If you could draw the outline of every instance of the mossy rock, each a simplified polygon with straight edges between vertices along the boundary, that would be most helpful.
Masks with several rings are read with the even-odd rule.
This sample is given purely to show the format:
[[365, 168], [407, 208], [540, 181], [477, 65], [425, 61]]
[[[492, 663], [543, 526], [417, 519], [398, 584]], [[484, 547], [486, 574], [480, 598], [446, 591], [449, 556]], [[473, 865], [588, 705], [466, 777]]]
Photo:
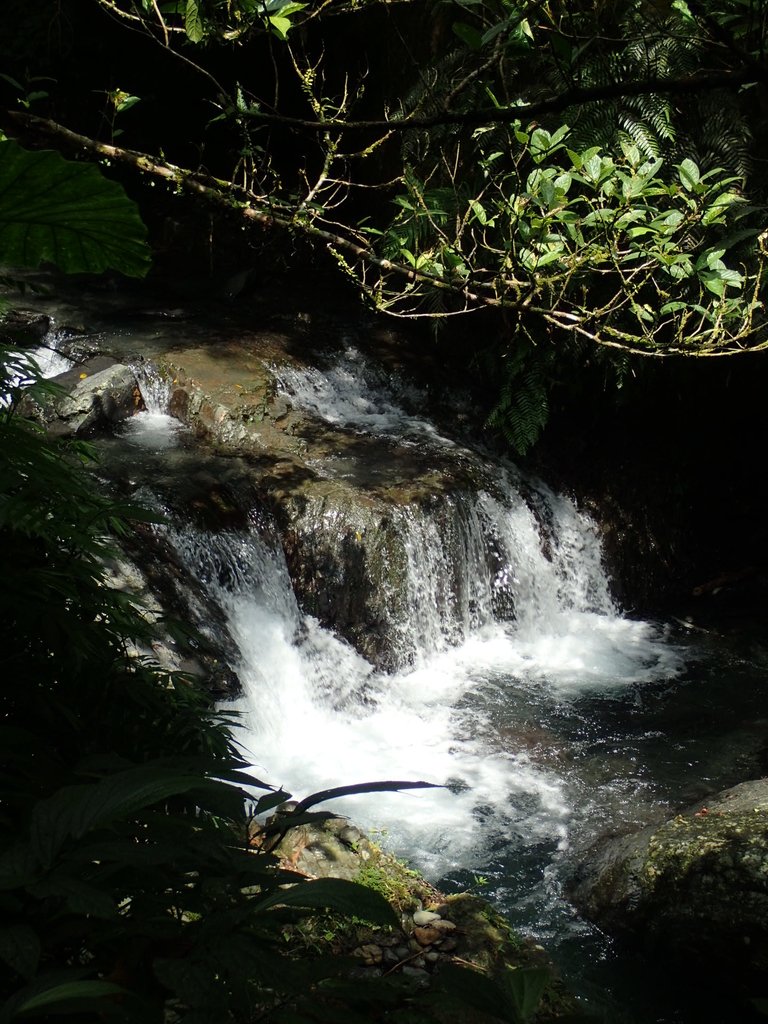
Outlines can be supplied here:
[[[319, 913], [291, 932], [288, 939], [297, 955], [351, 956], [352, 974], [392, 979], [397, 985], [402, 983], [405, 1003], [419, 1006], [423, 1024], [483, 1024], [511, 1018], [484, 1013], [479, 1007], [450, 996], [437, 997], [444, 983], [441, 972], [459, 967], [472, 978], [476, 972], [482, 990], [482, 979], [490, 980], [493, 993], [515, 988], [513, 972], [531, 972], [538, 1009], [527, 1020], [540, 1023], [575, 1013], [576, 1003], [557, 979], [544, 949], [517, 934], [506, 921], [488, 902], [472, 894], [445, 895], [346, 820], [342, 818], [293, 827], [274, 849], [283, 867], [314, 877], [342, 877], [375, 890], [389, 902], [400, 921], [400, 927], [388, 930], [374, 927], [363, 920]], [[422, 919], [438, 918], [437, 924]]]
[[692, 806], [660, 826], [648, 828], [591, 851], [573, 890], [574, 900], [586, 914], [610, 930], [641, 936], [647, 947], [692, 962], [747, 988], [768, 974], [768, 779], [741, 784], [709, 799], [706, 805]]

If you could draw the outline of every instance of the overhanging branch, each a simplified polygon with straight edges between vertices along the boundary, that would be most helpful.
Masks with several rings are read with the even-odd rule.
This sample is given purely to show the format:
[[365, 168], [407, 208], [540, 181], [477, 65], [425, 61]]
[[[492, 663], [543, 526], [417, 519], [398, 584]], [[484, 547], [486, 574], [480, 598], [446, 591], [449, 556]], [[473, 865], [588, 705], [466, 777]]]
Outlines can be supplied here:
[[690, 94], [722, 89], [733, 89], [756, 82], [768, 82], [768, 67], [761, 64], [751, 64], [739, 70], [673, 78], [654, 79], [632, 82], [617, 82], [586, 88], [573, 88], [543, 100], [500, 107], [486, 107], [464, 112], [444, 111], [428, 116], [409, 116], [386, 119], [353, 120], [339, 119], [311, 120], [252, 110], [248, 111], [248, 116], [261, 123], [320, 132], [331, 129], [339, 131], [368, 130], [406, 131], [416, 128], [430, 128], [447, 125], [474, 127], [491, 124], [504, 124], [528, 120], [583, 104], [626, 97], [656, 94]]
[[80, 135], [53, 121], [20, 112], [9, 112], [14, 120], [42, 134], [56, 138], [75, 148], [84, 150], [95, 158], [119, 161], [144, 174], [167, 181], [175, 187], [198, 196], [230, 214], [239, 215], [245, 220], [265, 227], [296, 231], [323, 242], [330, 248], [341, 250], [384, 272], [393, 273], [411, 282], [421, 282], [452, 293], [477, 306], [515, 306], [514, 302], [504, 302], [496, 296], [479, 294], [469, 290], [462, 281], [452, 282], [426, 272], [378, 257], [368, 248], [342, 235], [318, 227], [299, 209], [294, 212], [282, 208], [274, 210], [266, 199], [263, 206], [256, 206], [254, 198], [242, 196], [233, 184], [210, 179], [215, 184], [206, 184], [193, 172], [140, 152], [125, 149]]

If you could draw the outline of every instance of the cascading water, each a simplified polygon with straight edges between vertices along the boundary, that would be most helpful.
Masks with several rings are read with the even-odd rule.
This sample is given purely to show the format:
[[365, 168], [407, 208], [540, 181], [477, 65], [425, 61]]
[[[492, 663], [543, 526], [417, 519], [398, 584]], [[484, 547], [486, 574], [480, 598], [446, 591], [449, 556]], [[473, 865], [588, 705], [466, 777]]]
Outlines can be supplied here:
[[[400, 670], [388, 675], [378, 672], [352, 648], [299, 611], [280, 547], [254, 527], [250, 533], [204, 533], [189, 526], [172, 531], [171, 538], [185, 564], [214, 594], [227, 613], [229, 630], [239, 646], [238, 673], [243, 683], [241, 744], [250, 752], [257, 776], [296, 793], [382, 778], [424, 779], [446, 788], [418, 793], [348, 799], [339, 809], [371, 828], [387, 828], [394, 846], [435, 877], [485, 863], [490, 851], [548, 847], [553, 857], [568, 846], [572, 809], [567, 778], [523, 739], [531, 724], [517, 722], [513, 708], [532, 701], [558, 701], [564, 693], [613, 688], [677, 672], [680, 660], [651, 625], [621, 618], [610, 600], [595, 526], [571, 502], [536, 482], [521, 481], [514, 469], [495, 466], [495, 493], [459, 491], [437, 497], [428, 506], [402, 505], [391, 512], [407, 558], [403, 585], [407, 612], [391, 638], [400, 651]], [[345, 372], [340, 398], [326, 384], [319, 399], [313, 370], [304, 379], [294, 370], [290, 388], [295, 402], [308, 395], [315, 415], [360, 429], [385, 407], [389, 432], [397, 428], [395, 399], [368, 389], [356, 400], [354, 376]], [[405, 432], [414, 436], [414, 417], [405, 417]]]
[[[483, 875], [486, 892], [515, 923], [572, 962], [579, 980], [607, 955], [605, 938], [576, 916], [561, 891], [570, 852], [605, 832], [665, 815], [665, 803], [693, 799], [703, 781], [716, 789], [745, 731], [733, 702], [718, 695], [714, 686], [729, 687], [729, 675], [713, 667], [706, 683], [688, 668], [695, 658], [661, 626], [622, 617], [611, 600], [597, 528], [571, 501], [508, 466], [444, 437], [433, 424], [403, 411], [385, 376], [348, 345], [341, 358], [325, 370], [282, 368], [277, 374], [284, 395], [345, 439], [351, 434], [363, 458], [391, 457], [397, 469], [404, 451], [473, 468], [457, 474], [456, 487], [436, 487], [426, 499], [403, 498], [395, 486], [384, 504], [388, 526], [377, 534], [376, 557], [397, 561], [398, 612], [384, 622], [395, 668], [386, 675], [299, 607], [276, 528], [265, 511], [253, 509], [250, 528], [203, 530], [180, 518], [164, 529], [180, 560], [220, 607], [237, 648], [235, 666], [243, 687], [239, 740], [252, 761], [255, 776], [300, 795], [334, 786], [383, 779], [425, 779], [444, 788], [343, 799], [335, 809], [372, 829], [387, 829], [389, 845], [445, 888], [464, 887]], [[144, 367], [138, 376], [147, 410], [123, 428], [122, 440], [142, 444], [152, 484], [173, 488], [172, 464], [187, 472], [183, 438], [167, 411], [167, 396]], [[313, 471], [343, 480], [384, 479], [377, 465], [359, 474], [344, 453], [313, 462]], [[327, 534], [340, 533], [335, 508], [320, 504], [321, 514], [331, 518]], [[709, 691], [719, 718], [699, 714]], [[154, 415], [163, 430], [137, 442]], [[739, 691], [759, 704], [759, 692], [751, 681]], [[209, 480], [228, 472], [224, 459], [218, 470], [202, 473]], [[386, 446], [367, 446], [370, 437], [386, 437]], [[731, 726], [723, 720], [722, 708], [731, 710]], [[163, 450], [182, 439], [174, 455]], [[345, 536], [355, 524], [343, 520]]]
[[169, 414], [171, 382], [159, 372], [151, 363], [143, 362], [133, 367], [145, 408], [125, 421], [122, 428], [123, 435], [128, 442], [134, 445], [156, 451], [160, 451], [175, 447], [179, 442], [179, 436], [184, 427], [178, 420]]
[[33, 350], [32, 354], [44, 378], [53, 378], [67, 371], [74, 365], [73, 360], [59, 350], [60, 339], [57, 329], [52, 325], [43, 343]]
[[417, 403], [422, 396], [413, 386], [399, 380], [397, 398], [392, 392], [392, 379], [351, 344], [346, 344], [344, 351], [323, 368], [311, 367], [298, 368], [286, 365], [272, 368], [277, 382], [293, 403], [333, 425], [346, 427], [375, 435], [395, 437], [405, 444], [426, 437], [434, 443], [451, 446], [453, 442], [441, 435], [433, 424], [422, 417], [409, 415], [398, 400], [405, 398]]

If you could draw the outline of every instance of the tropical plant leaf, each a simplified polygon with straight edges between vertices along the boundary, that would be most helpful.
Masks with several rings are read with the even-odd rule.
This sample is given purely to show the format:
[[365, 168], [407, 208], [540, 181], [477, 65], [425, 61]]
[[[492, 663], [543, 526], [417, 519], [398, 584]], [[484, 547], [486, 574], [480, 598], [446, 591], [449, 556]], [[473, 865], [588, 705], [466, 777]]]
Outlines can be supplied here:
[[34, 856], [42, 865], [49, 866], [66, 840], [81, 837], [94, 827], [131, 814], [141, 809], [173, 796], [185, 793], [201, 785], [201, 777], [175, 771], [171, 758], [106, 777], [93, 784], [64, 787], [49, 798], [37, 804], [32, 811], [31, 837]]
[[547, 968], [541, 967], [536, 968], [514, 969], [508, 968], [501, 977], [499, 981], [515, 1011], [516, 1018], [522, 1022], [528, 1021], [535, 1013], [541, 1001], [542, 996], [552, 980], [551, 972]]
[[257, 913], [278, 906], [291, 906], [305, 908], [323, 908], [347, 915], [359, 917], [374, 924], [397, 927], [398, 923], [397, 917], [387, 901], [377, 892], [353, 882], [334, 878], [325, 878], [297, 884], [291, 888], [277, 890], [265, 899], [254, 904], [252, 912]]
[[454, 1008], [458, 1004], [471, 1008], [494, 1019], [518, 1024], [505, 994], [497, 984], [480, 971], [462, 968], [452, 964], [447, 964], [442, 967], [434, 985], [430, 1000], [440, 1003], [445, 1001]]
[[187, 0], [185, 14], [185, 27], [186, 33], [191, 42], [196, 43], [201, 42], [205, 34], [205, 29], [196, 0]]
[[78, 1008], [82, 1008], [83, 1000], [93, 1001], [93, 1009], [99, 1007], [104, 998], [124, 994], [124, 989], [112, 983], [98, 980], [77, 980], [57, 984], [29, 997], [20, 1004], [16, 1010], [14, 1016], [42, 1011], [52, 1012], [53, 1008], [64, 1009], [67, 1003], [77, 1001]]
[[348, 795], [364, 794], [374, 792], [389, 792], [407, 789], [428, 788], [442, 788], [438, 784], [421, 781], [379, 781], [332, 788], [312, 794], [304, 799], [298, 804], [293, 813], [299, 813], [318, 803]]
[[37, 969], [40, 957], [41, 945], [38, 935], [32, 928], [26, 925], [14, 925], [0, 929], [0, 958], [14, 970], [23, 977], [28, 978], [32, 977]]
[[110, 268], [131, 276], [144, 276], [149, 269], [150, 257], [145, 228], [134, 203], [128, 198], [120, 185], [103, 177], [95, 165], [68, 161], [51, 151], [28, 152], [10, 140], [0, 141], [0, 249], [4, 265], [35, 268], [44, 262], [51, 262], [67, 273], [99, 273]]

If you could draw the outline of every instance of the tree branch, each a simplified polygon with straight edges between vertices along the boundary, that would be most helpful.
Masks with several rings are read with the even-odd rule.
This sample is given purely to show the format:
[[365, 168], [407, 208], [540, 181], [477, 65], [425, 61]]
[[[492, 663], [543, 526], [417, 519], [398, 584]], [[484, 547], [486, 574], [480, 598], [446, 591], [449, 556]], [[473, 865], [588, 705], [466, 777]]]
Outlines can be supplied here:
[[350, 120], [340, 119], [310, 120], [250, 110], [247, 116], [260, 122], [292, 128], [300, 128], [313, 131], [326, 131], [330, 129], [345, 131], [372, 129], [392, 131], [405, 131], [416, 128], [428, 128], [451, 124], [469, 127], [491, 124], [505, 124], [561, 111], [573, 106], [615, 98], [663, 93], [676, 94], [688, 94], [720, 89], [731, 89], [757, 81], [768, 82], [768, 67], [761, 64], [751, 64], [737, 71], [630, 82], [618, 82], [585, 88], [575, 87], [543, 100], [504, 107], [486, 107], [464, 112], [444, 111], [428, 116], [410, 116], [388, 119]]

